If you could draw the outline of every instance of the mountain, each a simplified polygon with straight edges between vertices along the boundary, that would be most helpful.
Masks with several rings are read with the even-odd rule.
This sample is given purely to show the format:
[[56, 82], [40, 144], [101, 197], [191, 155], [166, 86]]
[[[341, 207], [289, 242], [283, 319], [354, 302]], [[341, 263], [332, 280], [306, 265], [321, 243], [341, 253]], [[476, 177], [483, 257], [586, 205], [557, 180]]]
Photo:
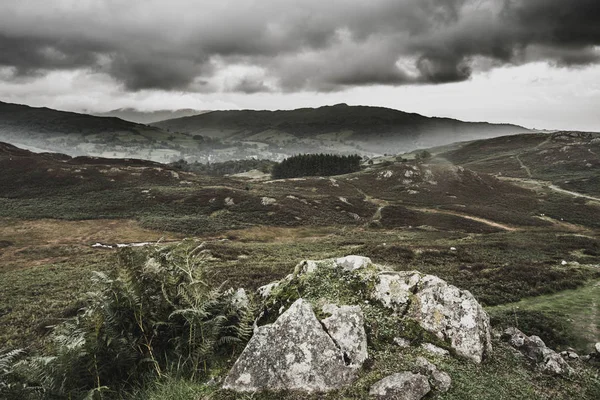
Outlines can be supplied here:
[[68, 134], [89, 135], [128, 132], [136, 134], [141, 130], [148, 130], [146, 127], [117, 118], [106, 118], [77, 113], [61, 111], [48, 108], [37, 108], [23, 105], [0, 102], [0, 134], [9, 135], [19, 138], [37, 136], [42, 137]]
[[193, 148], [201, 141], [193, 139], [187, 135], [176, 135], [165, 132], [159, 128], [130, 122], [114, 117], [101, 117], [78, 113], [61, 111], [48, 108], [38, 108], [22, 105], [0, 102], [0, 140], [8, 142], [38, 152], [48, 151], [64, 153], [74, 156], [89, 156], [131, 158], [140, 158], [164, 162], [181, 158], [182, 153], [181, 148]]
[[279, 161], [293, 154], [310, 153], [358, 154], [370, 157], [386, 154], [394, 154], [456, 142], [529, 132], [526, 128], [514, 125], [465, 122], [446, 118], [432, 118], [385, 108], [341, 105], [285, 111], [217, 111], [186, 117], [162, 121], [149, 125], [138, 124], [115, 117], [103, 117], [0, 102], [0, 140], [37, 152], [51, 151], [76, 156], [86, 156], [145, 159], [160, 162], [170, 162], [182, 159], [207, 163], [246, 159], [267, 159]]
[[231, 142], [238, 141], [262, 142], [272, 146], [286, 146], [301, 149], [320, 148], [326, 150], [337, 148], [342, 151], [357, 151], [380, 153], [394, 153], [460, 141], [479, 139], [528, 132], [529, 130], [520, 126], [505, 124], [494, 124], [479, 122], [467, 122], [446, 118], [433, 118], [381, 107], [339, 105], [283, 111], [215, 111], [195, 116], [180, 118], [158, 122], [154, 126], [174, 132], [203, 135]]
[[131, 122], [143, 124], [149, 124], [169, 119], [172, 119], [197, 115], [208, 112], [204, 110], [186, 109], [170, 110], [144, 111], [140, 111], [134, 108], [121, 108], [102, 113], [97, 113], [93, 115], [104, 117], [116, 117]]

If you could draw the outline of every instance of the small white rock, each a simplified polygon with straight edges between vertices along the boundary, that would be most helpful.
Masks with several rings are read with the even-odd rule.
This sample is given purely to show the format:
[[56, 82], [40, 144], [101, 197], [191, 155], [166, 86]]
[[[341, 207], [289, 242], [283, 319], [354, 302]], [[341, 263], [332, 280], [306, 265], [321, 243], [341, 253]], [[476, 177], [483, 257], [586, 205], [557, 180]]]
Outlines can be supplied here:
[[394, 343], [400, 347], [401, 348], [406, 348], [410, 347], [410, 341], [407, 339], [398, 337], [393, 339]]

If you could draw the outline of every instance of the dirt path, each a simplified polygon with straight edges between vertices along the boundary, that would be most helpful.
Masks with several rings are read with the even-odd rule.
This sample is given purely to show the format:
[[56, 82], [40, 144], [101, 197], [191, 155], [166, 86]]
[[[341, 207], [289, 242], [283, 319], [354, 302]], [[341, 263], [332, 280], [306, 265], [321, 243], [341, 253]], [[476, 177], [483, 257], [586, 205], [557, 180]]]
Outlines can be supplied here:
[[514, 156], [519, 163], [521, 168], [525, 170], [529, 178], [532, 178], [532, 175], [530, 170], [528, 166], [525, 165], [520, 158], [519, 155]]
[[557, 192], [573, 196], [574, 197], [579, 197], [588, 199], [594, 201], [600, 202], [600, 198], [576, 192], [566, 190], [559, 187], [553, 184], [548, 184], [547, 187]]
[[556, 192], [576, 197], [584, 198], [593, 201], [600, 202], [600, 197], [597, 197], [563, 189], [549, 182], [533, 179], [520, 178], [508, 177], [501, 177], [500, 175], [499, 179], [513, 183], [527, 185], [530, 189], [533, 187], [540, 187], [549, 189]]
[[516, 231], [520, 229], [513, 227], [490, 220], [465, 214], [458, 212], [446, 210], [434, 209], [414, 207], [406, 207], [412, 210], [421, 212], [441, 214], [456, 216], [478, 222], [497, 228], [508, 231]]
[[536, 216], [536, 218], [549, 222], [555, 225], [570, 231], [577, 232], [584, 234], [593, 232], [594, 231], [583, 226], [572, 223], [567, 222], [558, 220], [545, 215], [541, 216]]
[[[465, 214], [458, 212], [446, 210], [424, 208], [408, 206], [404, 204], [400, 204], [409, 209], [416, 211], [431, 213], [451, 215], [460, 217], [485, 224], [489, 226], [508, 231], [515, 231], [519, 229], [506, 225], [490, 220]], [[354, 185], [352, 185], [356, 190], [364, 196], [364, 200], [369, 202], [378, 206], [378, 208], [372, 217], [370, 221], [380, 221], [382, 209], [393, 203], [386, 200], [375, 198], [369, 195], [359, 188]]]

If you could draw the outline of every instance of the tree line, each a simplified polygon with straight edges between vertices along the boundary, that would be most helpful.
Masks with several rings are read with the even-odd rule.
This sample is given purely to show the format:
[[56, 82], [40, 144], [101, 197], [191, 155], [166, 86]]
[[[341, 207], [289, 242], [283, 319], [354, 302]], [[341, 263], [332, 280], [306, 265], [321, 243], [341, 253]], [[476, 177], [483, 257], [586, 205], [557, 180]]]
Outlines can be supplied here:
[[326, 176], [339, 175], [359, 171], [362, 158], [358, 155], [350, 155], [346, 156], [329, 154], [303, 154], [290, 157], [273, 166], [272, 174], [273, 179], [281, 179], [305, 176]]

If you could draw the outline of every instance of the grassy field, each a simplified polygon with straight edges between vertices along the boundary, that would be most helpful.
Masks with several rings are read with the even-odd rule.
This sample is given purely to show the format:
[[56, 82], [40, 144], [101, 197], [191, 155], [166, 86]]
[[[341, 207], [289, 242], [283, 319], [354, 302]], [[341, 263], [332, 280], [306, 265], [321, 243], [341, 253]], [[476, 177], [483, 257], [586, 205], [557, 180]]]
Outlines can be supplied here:
[[[278, 227], [259, 227], [202, 236], [195, 238], [211, 256], [209, 279], [216, 284], [225, 282], [228, 287], [253, 289], [289, 274], [298, 262], [304, 259], [318, 259], [355, 254], [364, 255], [395, 270], [417, 270], [437, 275], [460, 287], [470, 290], [483, 304], [492, 305], [514, 302], [523, 298], [580, 287], [589, 280], [600, 277], [600, 269], [592, 267], [600, 262], [600, 241], [594, 238], [541, 232], [501, 232], [490, 234], [436, 231], [416, 228], [392, 229], [317, 227], [282, 228]], [[91, 244], [98, 242], [108, 244], [180, 239], [180, 234], [148, 230], [131, 221], [116, 220], [62, 221], [51, 220], [21, 221], [4, 219], [0, 227], [0, 237], [5, 245], [0, 249], [1, 299], [0, 323], [8, 328], [2, 332], [8, 343], [21, 344], [47, 319], [61, 318], [64, 311], [88, 290], [90, 274], [95, 270], [110, 270], [115, 258], [113, 250], [91, 248]], [[560, 265], [565, 258], [571, 263], [565, 266]]]
[[[435, 275], [469, 291], [490, 311], [495, 328], [516, 325], [529, 334], [537, 334], [554, 349], [573, 347], [582, 352], [598, 341], [600, 261], [599, 207], [596, 201], [551, 189], [547, 183], [526, 177], [501, 178], [454, 165], [439, 157], [426, 163], [415, 161], [386, 161], [352, 174], [330, 178], [307, 178], [256, 182], [243, 179], [209, 177], [168, 169], [152, 163], [85, 159], [73, 160], [51, 155], [33, 156], [28, 153], [0, 154], [0, 348], [26, 347], [37, 352], [47, 348], [49, 327], [75, 315], [91, 289], [92, 271], [112, 271], [117, 263], [116, 249], [92, 248], [93, 243], [177, 242], [189, 236], [207, 256], [206, 282], [219, 286], [252, 290], [291, 273], [300, 260], [329, 258], [354, 254], [366, 256], [392, 270], [417, 270]], [[570, 394], [586, 399], [598, 399], [598, 384], [584, 367], [577, 380], [554, 380], [540, 376], [498, 342], [494, 358], [479, 369], [451, 359], [438, 361], [455, 379], [453, 390], [442, 398], [501, 398], [569, 398]], [[366, 398], [366, 388], [383, 374], [407, 366], [419, 353], [414, 349], [402, 354], [386, 348], [374, 353], [373, 362], [354, 389], [333, 394], [329, 398]], [[138, 393], [139, 398], [244, 398], [175, 378], [146, 385]], [[510, 154], [520, 146], [500, 141], [498, 145]], [[535, 135], [528, 137], [533, 147], [549, 144]], [[479, 169], [482, 160], [464, 159]], [[290, 392], [282, 398], [295, 399], [299, 396]]]
[[[552, 328], [556, 330], [555, 334], [564, 335], [572, 339], [569, 343], [564, 343], [562, 347], [574, 347], [584, 354], [593, 350], [593, 344], [597, 342], [600, 334], [600, 281], [592, 281], [581, 287], [571, 290], [566, 290], [552, 294], [526, 298], [518, 302], [501, 305], [490, 309], [491, 315], [513, 315], [513, 323], [519, 325], [519, 316], [525, 317], [521, 323], [526, 329], [531, 322], [526, 318], [530, 315], [537, 316], [541, 323], [545, 317], [564, 322]], [[538, 328], [532, 325], [531, 329]]]

